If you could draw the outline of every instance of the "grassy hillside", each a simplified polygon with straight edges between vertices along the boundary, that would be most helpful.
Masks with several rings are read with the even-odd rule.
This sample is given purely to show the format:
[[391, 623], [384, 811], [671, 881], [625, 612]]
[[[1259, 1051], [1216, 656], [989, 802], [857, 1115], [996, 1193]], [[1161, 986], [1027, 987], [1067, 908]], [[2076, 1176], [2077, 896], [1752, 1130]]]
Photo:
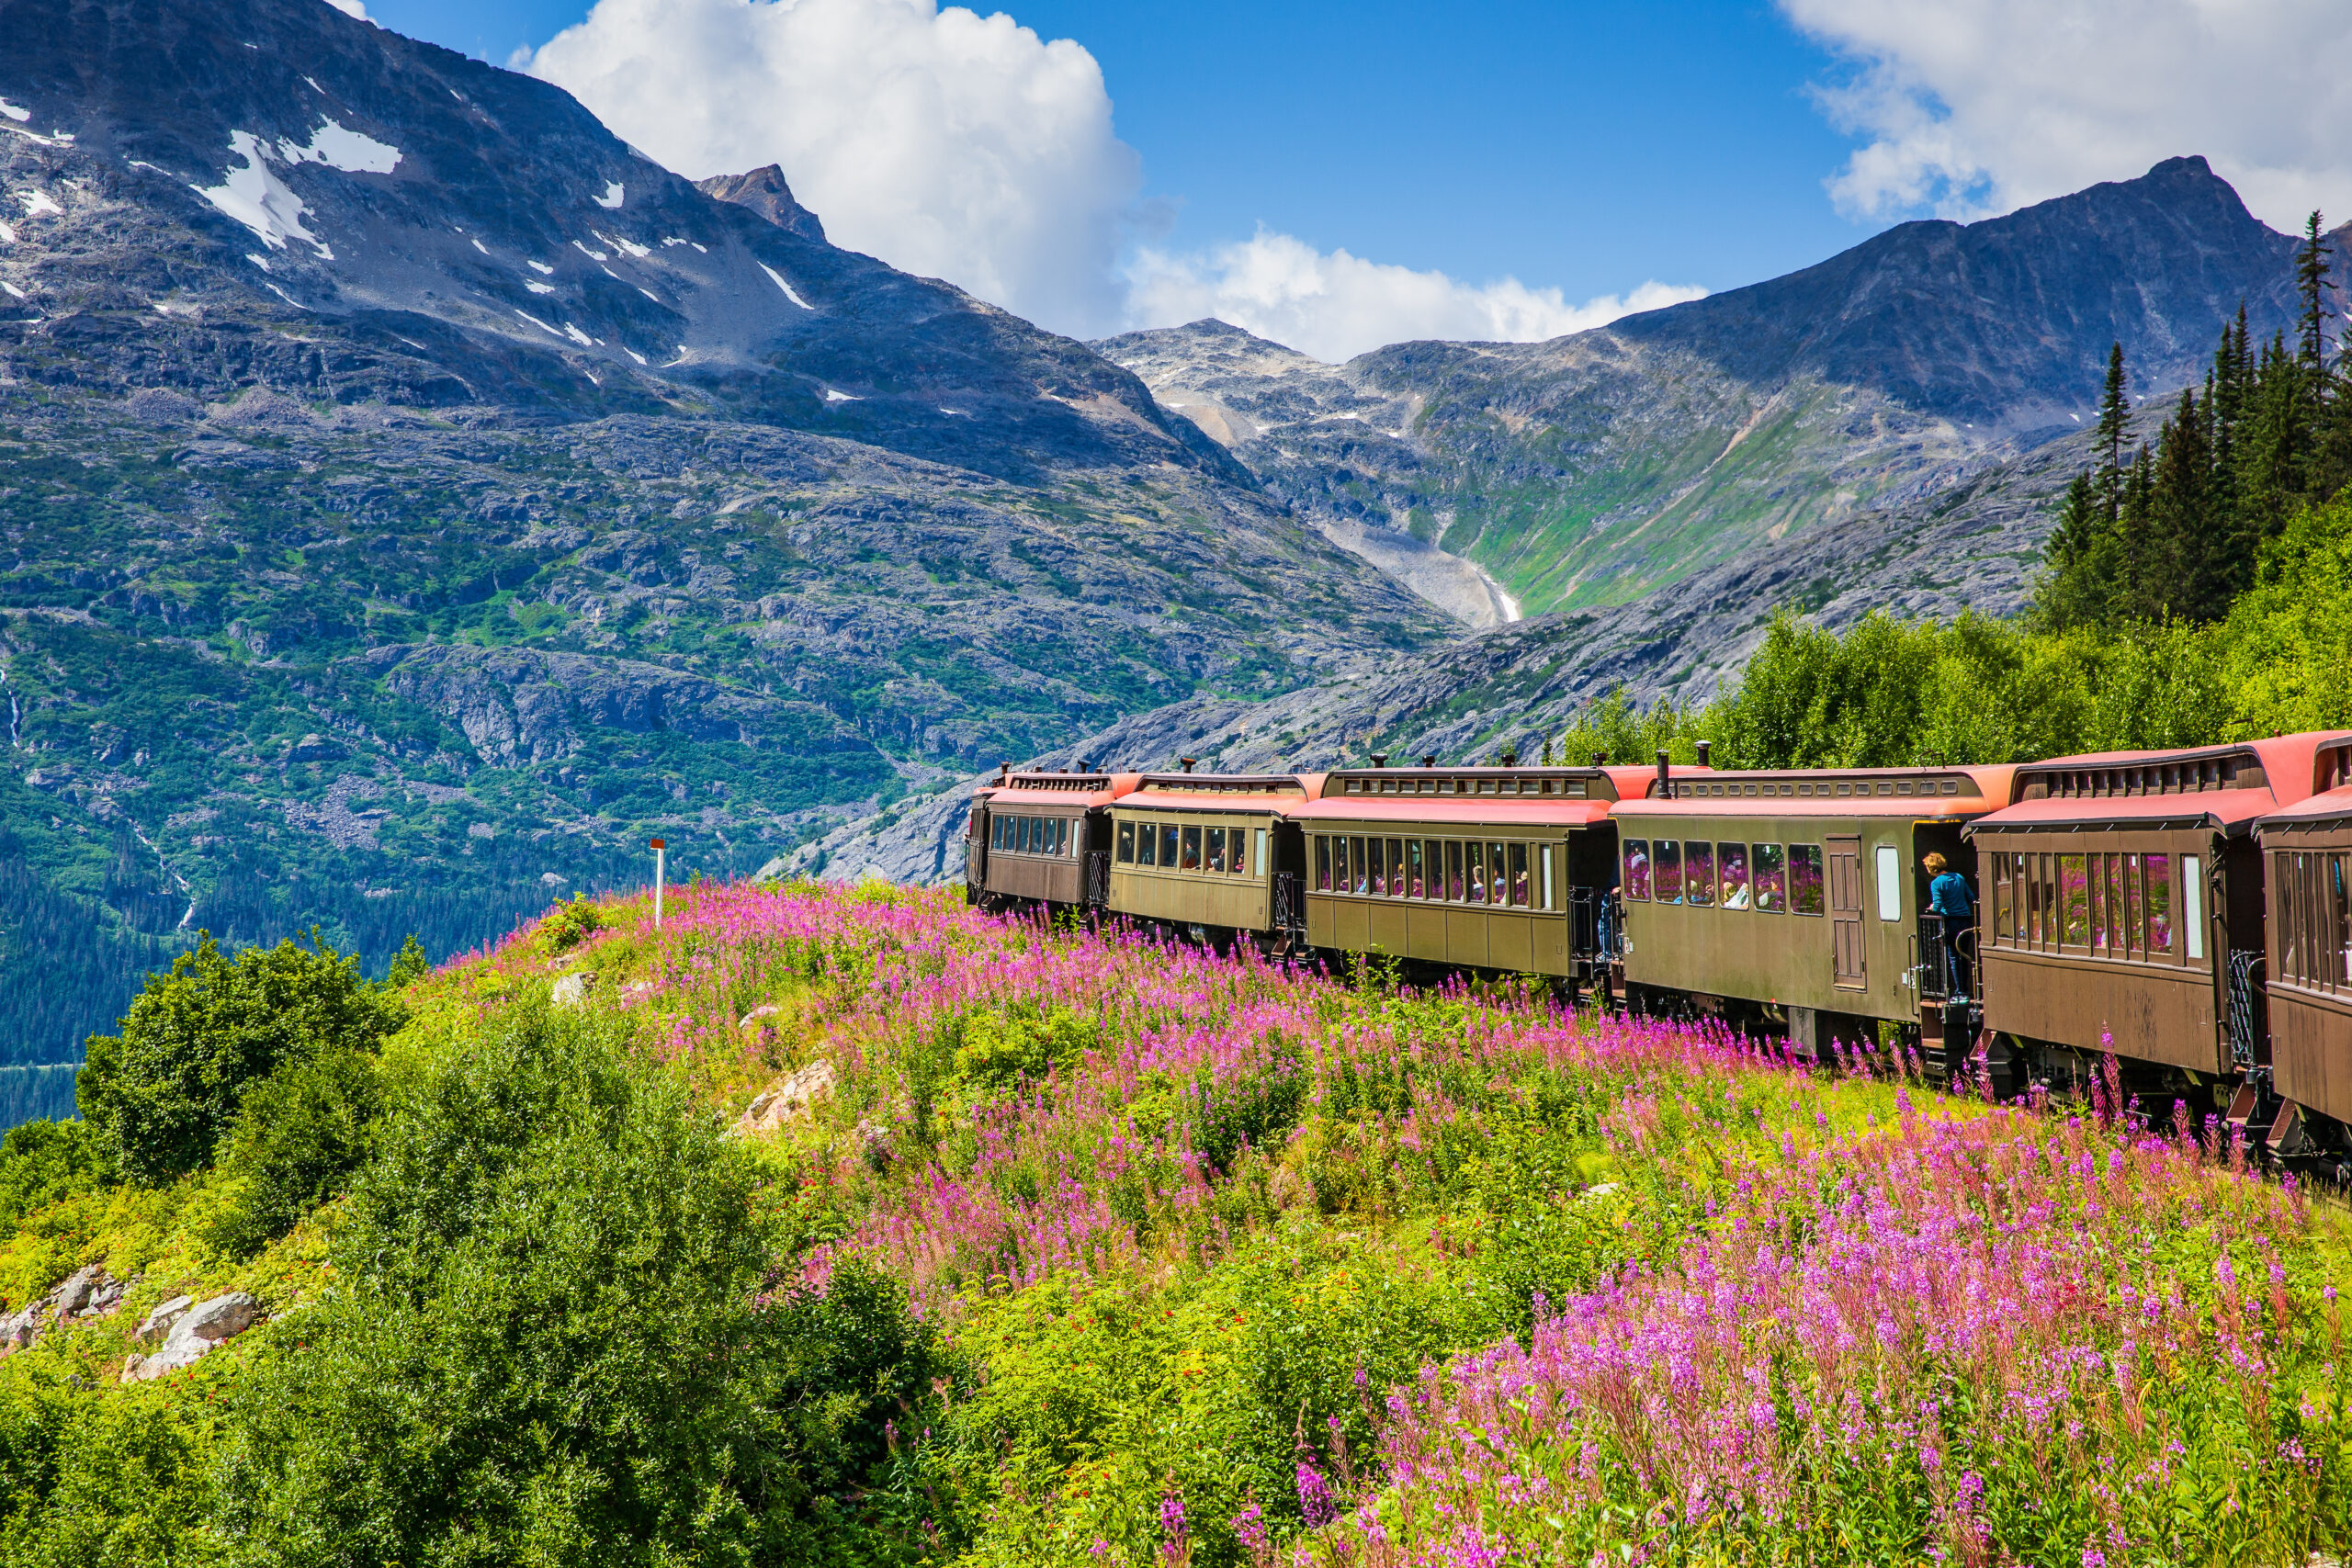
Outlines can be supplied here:
[[[356, 1056], [285, 1047], [252, 1078], [207, 1164], [142, 1187], [119, 1179], [126, 1117], [14, 1134], [0, 1158], [0, 1291], [13, 1308], [91, 1261], [130, 1282], [120, 1306], [0, 1359], [0, 1562], [1377, 1564], [1556, 1562], [2295, 1563], [2352, 1529], [2352, 1458], [2336, 1287], [2348, 1269], [2342, 1213], [2253, 1175], [2175, 1107], [2007, 1108], [1929, 1094], [1900, 1055], [1864, 1045], [1819, 1075], [1706, 1029], [1575, 1016], [1513, 991], [1416, 993], [1265, 968], [1144, 941], [989, 920], [931, 893], [707, 884], [678, 894], [658, 935], [642, 903], [572, 904], [492, 950], [351, 1005], [399, 1028]], [[117, 1381], [151, 1304], [238, 1288], [268, 1316], [184, 1370], [132, 1385]], [[325, 1199], [257, 1251], [235, 1224], [301, 1167]]]

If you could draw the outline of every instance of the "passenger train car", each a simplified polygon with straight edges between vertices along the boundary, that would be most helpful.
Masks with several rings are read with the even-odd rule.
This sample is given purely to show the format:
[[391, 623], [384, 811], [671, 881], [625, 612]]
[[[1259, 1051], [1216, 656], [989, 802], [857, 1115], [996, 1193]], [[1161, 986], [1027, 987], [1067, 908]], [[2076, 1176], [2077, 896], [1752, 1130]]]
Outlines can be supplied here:
[[[967, 896], [993, 908], [1063, 908], [1152, 922], [1187, 939], [1284, 957], [1381, 954], [1417, 966], [1546, 977], [1567, 992], [1647, 1010], [1699, 1011], [1752, 1032], [1786, 1034], [1803, 1055], [1873, 1036], [1918, 1045], [1931, 1070], [1971, 1073], [1999, 1093], [2081, 1087], [2112, 1052], [2143, 1098], [2210, 1108], [2278, 1156], [2352, 1177], [2352, 731], [2170, 751], [2071, 757], [2014, 766], [1723, 772], [1706, 768], [1447, 766], [1347, 768], [1322, 774], [1004, 773], [975, 794], [967, 845]], [[1969, 995], [1948, 997], [1922, 861], [1938, 852], [1973, 886], [1979, 918], [1965, 938]]]

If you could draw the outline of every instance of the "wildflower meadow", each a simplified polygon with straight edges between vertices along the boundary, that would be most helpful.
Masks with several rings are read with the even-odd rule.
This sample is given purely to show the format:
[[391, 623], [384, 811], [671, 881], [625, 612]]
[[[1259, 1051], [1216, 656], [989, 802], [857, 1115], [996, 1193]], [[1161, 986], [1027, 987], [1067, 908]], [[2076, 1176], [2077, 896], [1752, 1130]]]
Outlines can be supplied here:
[[843, 1269], [892, 1280], [939, 1348], [938, 1374], [891, 1417], [880, 1478], [849, 1505], [906, 1561], [1222, 1565], [1663, 1562], [2292, 1563], [2331, 1560], [2352, 1532], [2339, 1279], [2347, 1271], [2342, 1204], [2263, 1173], [2186, 1108], [2130, 1104], [2102, 1088], [2086, 1105], [1999, 1105], [1930, 1091], [1912, 1058], [1860, 1042], [1826, 1073], [1713, 1026], [1573, 1012], [1524, 985], [1406, 989], [1372, 964], [1349, 981], [1121, 931], [984, 917], [940, 895], [890, 889], [727, 885], [677, 894], [658, 935], [640, 903], [580, 908], [434, 976], [415, 1039], [455, 1039], [571, 972], [593, 972], [592, 1003], [730, 1122], [788, 1239], [773, 1289], [821, 1297]]

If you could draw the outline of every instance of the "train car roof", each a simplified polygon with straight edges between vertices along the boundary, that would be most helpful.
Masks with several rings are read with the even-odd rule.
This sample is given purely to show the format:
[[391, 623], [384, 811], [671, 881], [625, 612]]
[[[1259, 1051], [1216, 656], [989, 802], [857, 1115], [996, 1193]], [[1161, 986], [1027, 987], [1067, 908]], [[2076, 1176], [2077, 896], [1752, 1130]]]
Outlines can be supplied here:
[[2057, 758], [2018, 765], [2016, 803], [1978, 821], [1972, 829], [2177, 822], [2234, 831], [2309, 798], [2323, 782], [2321, 767], [2352, 740], [2352, 731], [2313, 732], [2178, 750], [2113, 751]]
[[1631, 821], [1651, 818], [1738, 816], [1963, 818], [1996, 811], [2011, 798], [2014, 767], [1987, 766], [1857, 769], [1724, 771], [1673, 776], [1674, 795], [1624, 800], [1611, 814]]
[[976, 798], [986, 800], [991, 807], [1036, 806], [1086, 808], [1103, 807], [1135, 790], [1141, 775], [1126, 773], [1012, 773], [1005, 775], [1004, 782], [983, 784], [976, 793]]
[[1584, 826], [1608, 819], [1615, 803], [1607, 799], [1563, 797], [1508, 798], [1493, 796], [1327, 796], [1291, 812], [1293, 818], [1305, 822], [1391, 824], [1408, 822], [1509, 826]]
[[2316, 783], [2322, 787], [2307, 799], [2265, 817], [2256, 825], [2258, 832], [2272, 827], [2352, 826], [2352, 738], [2342, 738], [2322, 744], [2315, 757]]
[[1326, 776], [1320, 773], [1282, 774], [1224, 774], [1178, 773], [1141, 774], [1135, 788], [1118, 800], [1119, 805], [1141, 808], [1216, 812], [1268, 811], [1286, 815], [1318, 797]]

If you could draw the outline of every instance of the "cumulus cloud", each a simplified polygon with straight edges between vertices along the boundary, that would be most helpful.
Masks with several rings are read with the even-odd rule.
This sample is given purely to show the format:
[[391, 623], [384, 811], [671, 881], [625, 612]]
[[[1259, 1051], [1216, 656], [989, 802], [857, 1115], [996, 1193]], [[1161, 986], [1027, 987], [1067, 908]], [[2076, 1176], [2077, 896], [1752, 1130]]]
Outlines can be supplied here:
[[2267, 223], [2291, 231], [2315, 206], [2335, 212], [2352, 204], [2352, 8], [2339, 0], [1780, 0], [1792, 22], [1849, 62], [1849, 73], [1815, 93], [1835, 125], [1867, 140], [1827, 185], [1835, 202], [1849, 215], [1881, 217], [1922, 210], [1970, 219], [2057, 196], [2102, 180], [2133, 177], [2165, 157], [2201, 152]]
[[363, 0], [326, 0], [326, 3], [346, 15], [356, 19], [366, 21], [370, 19], [367, 15]]
[[1211, 316], [1327, 361], [1338, 362], [1386, 344], [1417, 339], [1537, 341], [1603, 324], [1619, 316], [1702, 296], [1704, 289], [1648, 282], [1623, 297], [1609, 296], [1572, 305], [1558, 288], [1532, 288], [1511, 277], [1474, 287], [1443, 274], [1363, 260], [1342, 249], [1325, 254], [1295, 237], [1261, 229], [1253, 238], [1190, 256], [1142, 249], [1129, 266], [1129, 317], [1137, 325], [1170, 325]]
[[1111, 102], [1093, 56], [1072, 40], [1046, 41], [1008, 16], [938, 7], [933, 0], [600, 0], [589, 16], [520, 63], [574, 95], [618, 135], [666, 166], [695, 179], [776, 164], [835, 242], [921, 275], [939, 276], [1053, 329], [1090, 335], [1125, 324], [1125, 300], [1116, 270], [1127, 214], [1140, 189], [1139, 159], [1113, 131]]

